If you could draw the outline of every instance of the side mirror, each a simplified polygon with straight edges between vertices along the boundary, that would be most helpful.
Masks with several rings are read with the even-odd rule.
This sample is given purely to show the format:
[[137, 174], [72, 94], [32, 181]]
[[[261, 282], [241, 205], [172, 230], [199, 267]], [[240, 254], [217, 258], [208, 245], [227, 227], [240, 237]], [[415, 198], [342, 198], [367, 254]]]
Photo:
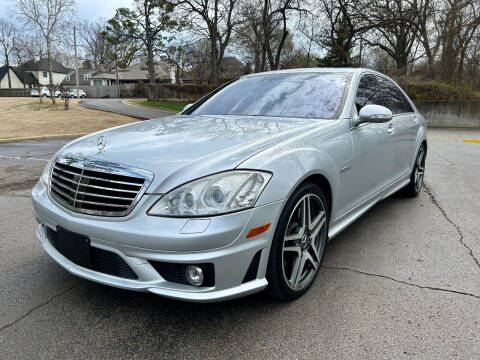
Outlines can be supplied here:
[[356, 125], [359, 125], [363, 123], [382, 123], [389, 122], [393, 116], [392, 111], [387, 108], [383, 106], [377, 105], [366, 105], [362, 107], [359, 113], [359, 118]]
[[190, 103], [188, 104], [183, 108], [182, 113], [193, 105], [193, 103]]

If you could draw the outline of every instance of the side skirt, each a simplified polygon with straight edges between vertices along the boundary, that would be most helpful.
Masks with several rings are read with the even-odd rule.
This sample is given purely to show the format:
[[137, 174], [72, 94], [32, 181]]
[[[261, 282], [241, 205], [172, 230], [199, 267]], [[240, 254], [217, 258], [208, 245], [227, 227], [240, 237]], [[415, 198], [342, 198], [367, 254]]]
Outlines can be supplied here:
[[329, 232], [329, 241], [339, 234], [377, 203], [382, 200], [390, 196], [401, 189], [409, 183], [410, 179], [409, 173], [406, 175], [404, 175], [392, 184], [383, 189], [375, 194], [357, 207], [352, 209], [345, 214], [339, 218], [332, 224], [330, 225]]

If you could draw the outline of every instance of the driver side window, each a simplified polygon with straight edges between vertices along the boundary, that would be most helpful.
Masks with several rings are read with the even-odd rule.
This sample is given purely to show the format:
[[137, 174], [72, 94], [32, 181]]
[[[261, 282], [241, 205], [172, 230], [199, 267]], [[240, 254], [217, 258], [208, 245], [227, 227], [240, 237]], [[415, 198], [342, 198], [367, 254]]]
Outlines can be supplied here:
[[377, 80], [374, 75], [367, 74], [362, 76], [360, 80], [356, 95], [355, 102], [357, 112], [359, 112], [362, 107], [369, 104], [380, 105], [384, 106], [384, 104], [381, 93], [380, 93]]

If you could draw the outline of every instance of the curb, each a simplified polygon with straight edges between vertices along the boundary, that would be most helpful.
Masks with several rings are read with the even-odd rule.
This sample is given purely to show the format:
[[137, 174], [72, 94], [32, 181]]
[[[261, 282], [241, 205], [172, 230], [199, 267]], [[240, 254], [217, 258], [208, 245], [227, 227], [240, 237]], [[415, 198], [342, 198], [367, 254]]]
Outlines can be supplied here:
[[75, 134], [64, 134], [45, 136], [20, 137], [0, 139], [0, 144], [13, 142], [32, 141], [50, 140], [57, 139], [62, 139], [77, 138], [85, 135], [89, 133], [77, 133]]
[[179, 113], [173, 111], [161, 109], [157, 108], [158, 107], [140, 105], [129, 102], [129, 100], [127, 99], [122, 99], [122, 103], [129, 106], [143, 108], [152, 109], [175, 115]]

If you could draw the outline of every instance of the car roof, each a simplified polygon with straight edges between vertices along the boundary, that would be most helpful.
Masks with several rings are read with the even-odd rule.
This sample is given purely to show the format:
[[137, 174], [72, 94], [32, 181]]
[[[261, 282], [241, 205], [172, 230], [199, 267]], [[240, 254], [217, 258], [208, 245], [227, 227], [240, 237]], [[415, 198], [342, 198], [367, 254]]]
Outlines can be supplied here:
[[376, 72], [373, 70], [365, 68], [342, 67], [344, 68], [324, 67], [314, 67], [310, 68], [299, 68], [283, 70], [279, 70], [262, 72], [259, 73], [249, 74], [242, 77], [252, 77], [266, 75], [281, 74], [285, 73], [286, 74], [292, 74], [299, 73], [297, 74], [306, 73], [342, 73], [351, 74], [360, 73], [365, 71], [372, 72]]

